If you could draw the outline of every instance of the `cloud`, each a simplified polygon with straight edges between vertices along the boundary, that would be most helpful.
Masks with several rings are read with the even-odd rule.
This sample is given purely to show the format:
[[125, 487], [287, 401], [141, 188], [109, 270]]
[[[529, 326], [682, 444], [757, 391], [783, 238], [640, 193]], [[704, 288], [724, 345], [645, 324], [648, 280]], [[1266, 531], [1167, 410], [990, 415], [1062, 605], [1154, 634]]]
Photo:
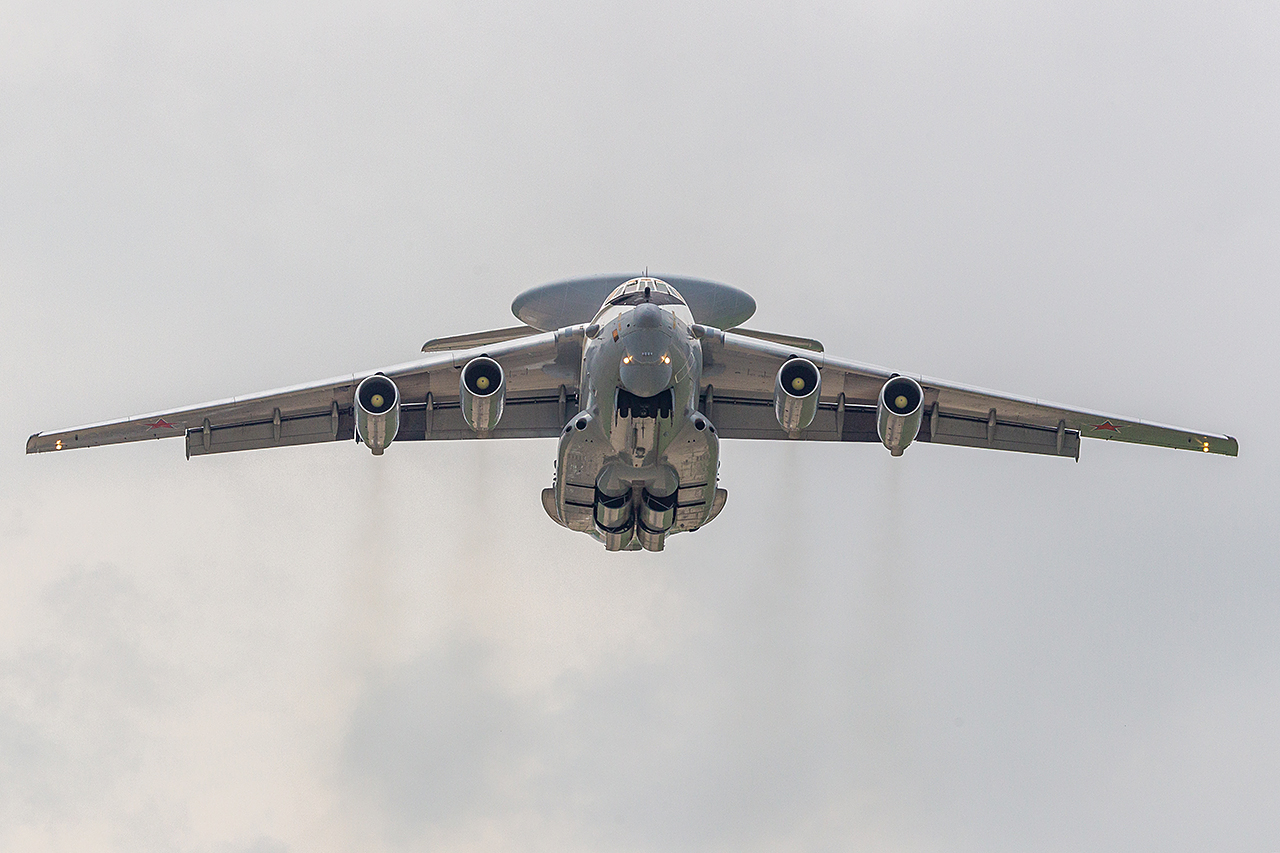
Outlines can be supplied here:
[[[152, 721], [167, 703], [162, 685], [170, 671], [138, 642], [135, 626], [146, 617], [150, 604], [121, 570], [106, 564], [90, 568], [76, 568], [52, 584], [44, 595], [39, 614], [44, 629], [27, 636], [25, 645], [9, 650], [0, 661], [0, 738], [5, 759], [0, 764], [0, 787], [6, 824], [22, 825], [34, 814], [47, 823], [50, 838], [74, 837], [76, 823], [99, 819], [119, 808], [118, 787], [138, 775], [152, 735]], [[127, 807], [121, 821], [134, 838], [146, 832], [154, 841], [169, 830], [164, 821]]]
[[372, 798], [391, 819], [392, 829], [417, 830], [427, 826], [447, 829], [485, 815], [485, 810], [500, 806], [508, 777], [522, 764], [527, 722], [518, 703], [490, 679], [484, 648], [474, 643], [455, 643], [387, 674], [370, 684], [352, 714], [343, 752], [350, 788]]
[[[1256, 3], [1153, 11], [1139, 4], [1040, 6], [648, 4], [627, 8], [573, 1], [539, 6], [215, 4], [9, 4], [0, 10], [0, 365], [7, 415], [0, 423], [0, 847], [23, 850], [487, 850], [1202, 849], [1210, 838], [1261, 848], [1280, 839], [1266, 721], [1275, 714], [1278, 458], [1273, 442], [1280, 189], [1275, 10]], [[957, 448], [913, 447], [896, 461], [880, 448], [725, 442], [720, 473], [730, 501], [718, 521], [657, 555], [611, 554], [546, 520], [536, 497], [552, 478], [553, 445], [541, 441], [394, 447], [378, 461], [354, 444], [191, 460], [166, 441], [27, 459], [19, 449], [30, 432], [285, 385], [411, 359], [425, 338], [503, 325], [516, 291], [555, 277], [647, 265], [732, 281], [757, 297], [759, 327], [822, 338], [829, 353], [1024, 394], [1238, 434], [1244, 454], [1235, 461], [1091, 442], [1077, 464]]]

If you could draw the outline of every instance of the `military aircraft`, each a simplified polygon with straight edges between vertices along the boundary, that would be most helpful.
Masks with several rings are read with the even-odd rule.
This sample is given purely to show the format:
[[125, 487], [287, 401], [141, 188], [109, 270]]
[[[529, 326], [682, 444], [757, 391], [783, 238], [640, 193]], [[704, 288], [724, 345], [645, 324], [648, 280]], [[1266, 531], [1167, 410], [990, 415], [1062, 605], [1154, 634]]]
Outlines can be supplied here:
[[668, 535], [698, 529], [719, 515], [728, 493], [718, 486], [718, 451], [720, 439], [787, 439], [881, 443], [896, 457], [913, 443], [950, 444], [1079, 459], [1081, 439], [1087, 437], [1237, 456], [1235, 438], [1082, 410], [830, 357], [816, 340], [742, 328], [756, 310], [752, 296], [726, 284], [686, 276], [602, 275], [555, 282], [527, 290], [515, 299], [511, 310], [524, 325], [427, 341], [420, 359], [385, 369], [34, 436], [26, 445], [27, 453], [184, 436], [187, 456], [355, 439], [379, 456], [394, 442], [480, 438], [559, 437], [554, 484], [542, 492], [543, 507], [556, 524], [594, 536], [609, 550], [662, 550]]

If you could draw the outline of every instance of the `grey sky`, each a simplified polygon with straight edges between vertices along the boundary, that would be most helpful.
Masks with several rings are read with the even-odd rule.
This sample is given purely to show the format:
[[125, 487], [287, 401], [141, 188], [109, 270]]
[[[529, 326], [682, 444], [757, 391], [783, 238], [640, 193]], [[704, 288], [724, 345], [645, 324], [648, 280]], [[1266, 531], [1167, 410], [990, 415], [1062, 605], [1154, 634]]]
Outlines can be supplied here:
[[[1270, 3], [1178, 4], [508, 4], [130, 3], [0, 3], [0, 374], [9, 410], [0, 434], [0, 848], [25, 851], [772, 850], [1280, 850], [1280, 672], [1277, 400], [1280, 241], [1280, 12]], [[24, 458], [29, 433], [403, 362], [428, 338], [505, 325], [515, 293], [555, 277], [647, 267], [732, 282], [757, 298], [756, 328], [817, 337], [843, 357], [1239, 437], [1239, 460], [1088, 441], [1078, 464], [947, 447], [911, 447], [900, 460], [873, 446], [725, 444], [720, 475], [730, 501], [717, 522], [655, 554], [614, 554], [549, 522], [537, 501], [553, 472], [551, 442], [394, 446], [379, 460], [352, 444], [186, 461], [174, 441]]]

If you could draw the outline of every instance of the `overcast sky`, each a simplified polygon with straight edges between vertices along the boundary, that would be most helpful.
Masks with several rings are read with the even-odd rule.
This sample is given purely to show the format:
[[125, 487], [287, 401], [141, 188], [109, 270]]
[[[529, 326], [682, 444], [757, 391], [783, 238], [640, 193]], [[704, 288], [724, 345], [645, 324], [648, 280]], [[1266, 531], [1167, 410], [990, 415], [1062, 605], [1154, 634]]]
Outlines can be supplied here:
[[[1280, 287], [1280, 11], [1274, 3], [469, 3], [79, 2], [0, 2], [0, 484], [0, 849], [28, 851], [957, 851], [1280, 851], [1280, 451]], [[1239, 459], [1086, 441], [1079, 463], [952, 447], [913, 446], [898, 460], [881, 447], [728, 442], [722, 448], [723, 515], [659, 553], [616, 554], [547, 520], [537, 493], [551, 482], [554, 441], [409, 443], [376, 458], [354, 443], [185, 460], [178, 440], [25, 458], [28, 434], [401, 362], [430, 338], [505, 325], [518, 291], [560, 277], [647, 268], [732, 282], [758, 299], [754, 328], [817, 337], [842, 357], [1239, 437]]]

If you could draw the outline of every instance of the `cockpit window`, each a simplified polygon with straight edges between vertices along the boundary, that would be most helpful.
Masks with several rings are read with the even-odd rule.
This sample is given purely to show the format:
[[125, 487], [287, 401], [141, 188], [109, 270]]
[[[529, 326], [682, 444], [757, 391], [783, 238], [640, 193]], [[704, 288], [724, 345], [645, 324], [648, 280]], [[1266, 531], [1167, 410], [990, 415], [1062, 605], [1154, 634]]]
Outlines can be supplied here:
[[622, 305], [638, 305], [646, 302], [658, 305], [686, 304], [674, 287], [659, 279], [645, 277], [631, 280], [616, 288], [610, 296], [606, 304], [611, 306]]

